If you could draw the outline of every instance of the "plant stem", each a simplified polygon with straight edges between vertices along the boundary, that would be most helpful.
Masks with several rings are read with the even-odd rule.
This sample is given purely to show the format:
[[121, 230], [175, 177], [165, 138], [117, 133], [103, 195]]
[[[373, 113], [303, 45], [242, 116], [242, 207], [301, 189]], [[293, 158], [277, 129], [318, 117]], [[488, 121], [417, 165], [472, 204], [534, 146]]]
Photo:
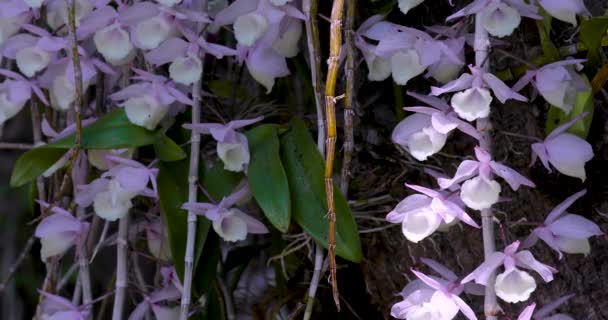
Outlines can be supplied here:
[[[187, 221], [188, 225], [187, 230], [187, 240], [184, 261], [185, 270], [184, 271], [183, 288], [181, 300], [180, 320], [188, 320], [189, 308], [191, 298], [195, 243], [197, 222], [197, 216], [194, 211], [188, 211], [188, 216]], [[197, 201], [198, 170], [199, 166], [200, 150], [200, 134], [192, 130], [191, 135], [190, 155], [188, 179], [188, 202], [193, 203]], [[202, 80], [204, 73], [204, 60], [205, 52], [201, 53], [202, 64], [201, 79], [193, 84], [192, 91], [192, 97], [193, 101], [192, 110], [192, 124], [195, 125], [200, 122], [201, 107], [200, 102], [201, 98], [200, 95]], [[203, 11], [206, 11], [207, 1], [201, 1]], [[204, 26], [199, 25], [198, 33]]]
[[306, 308], [303, 319], [305, 320], [309, 320], [312, 314], [314, 303], [316, 293], [320, 279], [324, 257], [323, 247], [318, 244], [315, 244], [315, 258], [313, 276], [311, 280], [310, 285], [308, 292]]
[[[489, 69], [489, 61], [486, 61], [488, 57], [488, 49], [490, 44], [487, 31], [484, 28], [478, 15], [475, 20], [475, 40], [474, 45], [476, 66], [480, 68]], [[487, 259], [495, 252], [495, 241], [493, 221], [493, 210], [490, 208], [482, 210], [481, 214], [482, 220], [482, 228], [484, 252], [484, 258]], [[485, 289], [484, 312], [487, 320], [497, 320], [498, 309], [494, 284], [496, 275], [493, 271], [489, 277], [488, 284]], [[481, 138], [479, 143], [481, 148], [491, 154], [492, 149], [491, 136], [492, 125], [489, 118], [477, 119], [477, 128], [480, 133]]]
[[320, 64], [321, 59], [319, 33], [317, 22], [318, 4], [318, 0], [303, 0], [302, 9], [307, 18], [305, 22], [306, 29], [308, 49], [310, 64], [312, 84], [316, 106], [317, 124], [318, 128], [317, 143], [321, 155], [324, 156], [325, 130], [325, 126], [323, 116], [322, 76]]
[[354, 113], [353, 109], [355, 73], [354, 68], [355, 52], [354, 47], [353, 28], [355, 16], [356, 1], [349, 1], [347, 7], [345, 29], [346, 65], [346, 85], [344, 105], [344, 150], [341, 175], [341, 184], [340, 182], [341, 191], [346, 198], [348, 198], [348, 191], [350, 176], [350, 166], [353, 154], [354, 144], [354, 136], [353, 119]]
[[119, 225], [117, 243], [117, 255], [116, 274], [115, 293], [113, 309], [112, 320], [123, 320], [123, 312], [125, 296], [127, 284], [127, 241], [129, 222], [129, 213], [119, 220]]
[[332, 5], [330, 31], [330, 50], [328, 62], [328, 69], [325, 90], [325, 108], [327, 132], [326, 143], [325, 186], [327, 200], [328, 210], [329, 229], [328, 234], [328, 252], [330, 267], [330, 277], [334, 302], [338, 311], [340, 310], [339, 294], [337, 280], [337, 272], [335, 252], [336, 246], [335, 239], [336, 219], [334, 199], [333, 170], [333, 164], [335, 156], [335, 147], [337, 136], [335, 108], [336, 100], [335, 92], [338, 72], [342, 40], [342, 20], [344, 4], [344, 0], [334, 0]]

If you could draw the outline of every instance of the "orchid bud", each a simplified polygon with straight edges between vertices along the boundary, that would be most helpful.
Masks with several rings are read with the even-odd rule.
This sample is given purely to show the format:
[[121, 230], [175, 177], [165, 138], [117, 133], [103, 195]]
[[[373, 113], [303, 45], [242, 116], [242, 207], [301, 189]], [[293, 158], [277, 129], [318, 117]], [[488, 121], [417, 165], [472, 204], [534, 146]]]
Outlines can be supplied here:
[[122, 105], [125, 109], [126, 114], [130, 122], [143, 127], [149, 130], [154, 130], [158, 124], [166, 114], [168, 111], [168, 107], [161, 105], [159, 101], [153, 96], [147, 94], [140, 97], [135, 97], [127, 99]]
[[108, 190], [100, 192], [95, 196], [93, 204], [95, 213], [101, 218], [110, 221], [114, 221], [125, 216], [132, 207], [132, 203], [131, 201], [132, 195], [124, 190], [116, 180], [111, 180], [109, 184]]
[[528, 300], [532, 292], [534, 292], [536, 288], [536, 284], [535, 280], [528, 272], [520, 270], [516, 268], [512, 268], [503, 272], [496, 277], [495, 285], [496, 295], [506, 302], [513, 303], [522, 302]]
[[286, 29], [273, 43], [272, 48], [281, 55], [287, 58], [291, 58], [296, 56], [299, 51], [298, 45], [302, 32], [302, 21], [295, 19], [291, 19]]
[[411, 49], [406, 51], [400, 51], [394, 54], [391, 58], [391, 65], [392, 75], [395, 82], [400, 85], [406, 85], [409, 80], [424, 72], [425, 67], [420, 64], [419, 56], [415, 49]]
[[494, 204], [498, 202], [501, 189], [500, 184], [494, 180], [490, 180], [480, 176], [478, 176], [463, 182], [460, 195], [461, 199], [470, 209], [481, 210], [489, 208]]
[[95, 167], [101, 170], [109, 170], [108, 161], [106, 160], [106, 156], [111, 155], [129, 159], [133, 156], [134, 150], [133, 148], [126, 148], [124, 149], [114, 149], [110, 150], [96, 149], [89, 149], [87, 158], [90, 164]]
[[493, 99], [489, 90], [484, 88], [470, 88], [464, 91], [452, 95], [451, 104], [458, 116], [468, 121], [472, 121], [489, 116], [490, 110], [490, 105]]
[[268, 22], [265, 17], [257, 13], [253, 12], [238, 17], [234, 23], [234, 30], [235, 36], [239, 44], [247, 46], [252, 46], [257, 40], [261, 38], [268, 28]]
[[199, 80], [201, 76], [202, 70], [202, 64], [201, 60], [197, 57], [193, 55], [188, 55], [183, 57], [179, 57], [173, 61], [169, 67], [169, 72], [170, 76], [175, 82], [180, 83], [186, 85], [190, 85]]
[[488, 32], [490, 34], [497, 37], [502, 37], [510, 35], [517, 28], [521, 21], [521, 16], [519, 12], [502, 1], [495, 1], [490, 4], [479, 13], [479, 17], [481, 20], [483, 26]]
[[224, 163], [224, 169], [231, 171], [238, 172], [245, 171], [248, 165], [250, 160], [250, 156], [248, 144], [246, 137], [240, 133], [236, 133], [237, 141], [232, 142], [217, 142], [217, 153], [219, 157]]
[[51, 107], [59, 111], [65, 111], [69, 109], [71, 105], [75, 98], [75, 89], [72, 83], [66, 79], [67, 78], [63, 75], [54, 78], [50, 90], [50, 97]]
[[411, 9], [417, 6], [423, 2], [425, 1], [423, 0], [399, 0], [398, 3], [399, 8], [403, 14], [407, 14]]
[[116, 66], [129, 62], [135, 53], [134, 47], [130, 40], [129, 33], [123, 29], [121, 25], [117, 23], [115, 23], [96, 32], [93, 38], [96, 47], [99, 52], [105, 59], [109, 63]]
[[159, 15], [140, 22], [135, 26], [132, 32], [134, 45], [141, 49], [149, 50], [157, 48], [160, 44], [170, 36], [173, 29], [169, 21], [161, 15]]
[[22, 73], [28, 77], [34, 76], [37, 72], [42, 70], [47, 67], [51, 60], [51, 55], [46, 51], [45, 51], [35, 46], [33, 47], [27, 47], [20, 50], [16, 52], [16, 63], [19, 69]]

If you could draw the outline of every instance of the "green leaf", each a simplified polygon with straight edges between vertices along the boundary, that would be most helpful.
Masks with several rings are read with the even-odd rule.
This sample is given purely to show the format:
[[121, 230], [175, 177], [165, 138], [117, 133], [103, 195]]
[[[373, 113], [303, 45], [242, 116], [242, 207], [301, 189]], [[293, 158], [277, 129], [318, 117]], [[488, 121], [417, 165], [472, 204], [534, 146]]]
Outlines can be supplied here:
[[222, 161], [218, 161], [215, 165], [204, 172], [201, 182], [206, 191], [214, 198], [212, 200], [219, 202], [222, 198], [231, 194], [242, 179], [242, 174], [235, 172], [224, 170]]
[[244, 100], [244, 99], [248, 98], [248, 94], [246, 90], [241, 86], [235, 86], [235, 81], [217, 79], [213, 80], [207, 82], [207, 86], [212, 93], [219, 97], [224, 98], [230, 98], [234, 96], [240, 100]]
[[[220, 243], [220, 238], [216, 233], [207, 228], [208, 232], [201, 251], [199, 258], [203, 257], [202, 253], [204, 253], [204, 257], [201, 263], [196, 263], [197, 266], [195, 270], [193, 281], [195, 292], [195, 296], [199, 297], [206, 293], [210, 290], [210, 285], [217, 275], [217, 266], [221, 258]], [[203, 218], [198, 220], [207, 220]]]
[[543, 8], [539, 6], [539, 14], [544, 18], [541, 20], [536, 20], [536, 23], [539, 35], [541, 46], [545, 57], [551, 62], [560, 60], [560, 55], [559, 51], [552, 41], [550, 36], [551, 28], [552, 16], [547, 13]]
[[[324, 163], [310, 134], [301, 120], [293, 120], [290, 129], [281, 139], [281, 157], [287, 173], [292, 200], [292, 214], [297, 223], [320, 244], [327, 248], [328, 223], [327, 218], [327, 205], [325, 195], [323, 171]], [[361, 245], [357, 226], [346, 200], [337, 187], [334, 185], [334, 195], [336, 211], [336, 254], [352, 262], [359, 262], [362, 257]]]
[[[547, 116], [547, 120], [545, 128], [545, 132], [547, 135], [560, 125], [575, 118], [585, 112], [589, 113], [586, 117], [574, 124], [568, 131], [569, 132], [578, 136], [584, 139], [587, 137], [593, 117], [594, 107], [594, 98], [591, 90], [583, 91], [577, 92], [576, 101], [574, 106], [571, 112], [567, 114], [560, 109], [554, 106], [550, 108]], [[587, 78], [583, 75], [584, 80], [588, 83]]]
[[171, 139], [165, 135], [162, 135], [160, 139], [156, 140], [153, 145], [156, 156], [162, 161], [168, 162], [182, 160], [187, 156], [183, 149], [178, 145]]
[[67, 152], [63, 149], [52, 149], [44, 146], [30, 150], [18, 158], [15, 164], [10, 181], [11, 187], [19, 187], [26, 184], [31, 181], [34, 180], [55, 163]]
[[278, 137], [277, 130], [275, 125], [261, 125], [247, 132], [247, 136], [251, 153], [251, 160], [249, 165], [248, 174], [249, 184], [254, 197], [262, 209], [265, 215], [276, 228], [282, 232], [286, 232], [289, 226], [291, 217], [290, 206], [290, 198], [288, 180], [280, 158], [280, 145]]
[[[154, 144], [158, 138], [159, 134], [158, 132], [148, 130], [144, 128], [131, 123], [128, 119], [123, 108], [119, 108], [105, 115], [97, 121], [83, 129], [82, 143], [81, 146], [86, 149], [114, 149], [130, 147], [137, 147], [147, 145]], [[70, 148], [74, 145], [75, 139], [75, 133], [48, 145], [49, 147], [60, 148]]]
[[601, 60], [600, 50], [603, 38], [608, 28], [608, 16], [602, 16], [600, 17], [595, 17], [588, 19], [582, 21], [579, 34], [580, 40], [588, 50], [587, 59], [585, 66], [586, 72], [589, 77], [592, 77], [598, 70], [602, 63]]

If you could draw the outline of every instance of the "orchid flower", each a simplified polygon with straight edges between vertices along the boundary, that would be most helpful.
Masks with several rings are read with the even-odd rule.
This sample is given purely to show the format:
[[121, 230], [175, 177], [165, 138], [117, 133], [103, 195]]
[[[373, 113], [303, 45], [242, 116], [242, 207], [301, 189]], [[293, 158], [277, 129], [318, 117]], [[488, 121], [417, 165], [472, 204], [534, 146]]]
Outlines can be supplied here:
[[132, 123], [146, 128], [153, 131], [169, 110], [169, 106], [175, 102], [177, 102], [188, 105], [192, 105], [193, 101], [177, 88], [174, 82], [162, 76], [153, 74], [133, 67], [133, 71], [136, 75], [131, 79], [140, 81], [110, 95], [113, 100], [120, 101], [118, 105], [125, 108], [126, 115]]
[[170, 63], [169, 70], [170, 77], [176, 82], [182, 84], [189, 85], [201, 79], [202, 68], [201, 53], [208, 53], [219, 59], [225, 56], [229, 56], [237, 54], [236, 50], [223, 46], [207, 42], [204, 37], [200, 37], [191, 30], [178, 23], [175, 23], [176, 28], [185, 36], [186, 40], [175, 37], [169, 38], [163, 42], [155, 49], [145, 54], [145, 59], [154, 65], [159, 66]]
[[504, 103], [510, 99], [527, 102], [527, 98], [519, 94], [511, 89], [494, 75], [474, 66], [470, 65], [471, 74], [465, 73], [457, 79], [452, 81], [441, 87], [432, 87], [431, 95], [437, 96], [451, 92], [459, 92], [453, 95], [451, 101], [451, 105], [459, 116], [467, 121], [471, 121], [489, 116], [490, 109], [490, 105], [493, 99], [490, 93], [490, 88], [500, 103]]
[[410, 195], [403, 200], [387, 215], [386, 220], [391, 223], [401, 223], [404, 236], [410, 241], [417, 243], [430, 235], [434, 232], [443, 224], [452, 224], [458, 219], [476, 228], [480, 227], [463, 209], [457, 198], [457, 193], [451, 193], [434, 190], [420, 186], [406, 184], [407, 187], [419, 192], [418, 194]]
[[[384, 16], [376, 15], [365, 21], [357, 31], [355, 44], [363, 53], [368, 65], [369, 73], [368, 78], [375, 80], [384, 80], [391, 73], [395, 82], [400, 85], [405, 85], [411, 79], [424, 72], [427, 67], [439, 63], [443, 58], [454, 64], [464, 64], [458, 51], [458, 46], [448, 46], [447, 42], [434, 39], [429, 35], [421, 31], [381, 20]], [[377, 41], [377, 45], [369, 44], [365, 39]]]
[[7, 17], [0, 12], [0, 46], [2, 46], [4, 42], [9, 38], [17, 33], [21, 29], [21, 25], [28, 23], [31, 19], [31, 15], [27, 14], [20, 14], [15, 16]]
[[[517, 267], [536, 271], [546, 283], [553, 280], [553, 273], [557, 273], [557, 270], [536, 260], [530, 251], [525, 250], [517, 252], [521, 242], [515, 241], [504, 249], [504, 252], [495, 252], [470, 274], [463, 279], [461, 283], [466, 283], [474, 280], [477, 283], [483, 285], [494, 285], [497, 296], [509, 303], [513, 303], [525, 301], [529, 298], [531, 293], [536, 289], [536, 281], [525, 271], [519, 270]], [[505, 271], [497, 276], [494, 284], [489, 284], [488, 281], [491, 273], [501, 265], [504, 265]]]
[[144, 301], [138, 304], [128, 318], [128, 320], [143, 320], [146, 314], [151, 308], [157, 320], [167, 320], [176, 319], [175, 315], [171, 318], [170, 314], [175, 314], [179, 315], [179, 306], [175, 312], [175, 308], [163, 307], [160, 302], [178, 300], [181, 296], [181, 292], [173, 286], [162, 288], [144, 296]]
[[577, 22], [576, 15], [590, 16], [591, 14], [585, 5], [583, 0], [538, 0], [538, 3], [552, 16], [557, 19], [567, 22], [571, 23], [573, 26], [577, 26]]
[[69, 300], [60, 296], [51, 294], [43, 291], [38, 291], [44, 298], [41, 307], [41, 319], [58, 320], [85, 320], [89, 318], [90, 314], [90, 306], [83, 305], [79, 307], [74, 304]]
[[465, 37], [461, 35], [460, 37], [443, 40], [440, 42], [446, 45], [452, 53], [462, 61], [455, 61], [443, 52], [439, 60], [429, 66], [426, 76], [431, 77], [438, 81], [439, 83], [444, 84], [457, 78], [464, 65], [464, 59]]
[[262, 223], [232, 206], [248, 196], [250, 192], [249, 187], [245, 185], [230, 195], [223, 198], [219, 204], [205, 203], [185, 203], [181, 208], [193, 212], [198, 215], [202, 215], [212, 221], [212, 226], [217, 234], [226, 241], [234, 242], [246, 239], [247, 234], [263, 234], [268, 233], [268, 229]]
[[[65, 0], [45, 0], [49, 3], [45, 6], [46, 10], [46, 22], [51, 30], [58, 30], [58, 34], [68, 34], [67, 26], [69, 22], [68, 15], [68, 7]], [[110, 0], [75, 0], [75, 23], [77, 28], [79, 27], [83, 18], [89, 14], [96, 8], [100, 8], [105, 6], [110, 3]]]
[[39, 37], [26, 33], [22, 33], [8, 38], [3, 44], [1, 48], [1, 54], [5, 57], [16, 60], [17, 66], [22, 73], [29, 78], [33, 77], [37, 73], [47, 67], [50, 62], [54, 59], [54, 48], [52, 47], [54, 39], [47, 37]]
[[[68, 250], [71, 246], [76, 245], [77, 251], [81, 250], [86, 238], [89, 226], [89, 223], [81, 221], [75, 217], [68, 211], [54, 205], [50, 210], [53, 214], [44, 218], [38, 225], [35, 231], [35, 236], [41, 239], [41, 258], [44, 262], [49, 258], [63, 253]], [[41, 206], [48, 209], [50, 205], [46, 202], [38, 201]]]
[[448, 21], [469, 15], [478, 14], [484, 28], [490, 34], [497, 37], [502, 37], [510, 35], [519, 25], [521, 21], [521, 16], [528, 17], [534, 19], [541, 20], [543, 17], [537, 14], [538, 9], [535, 5], [527, 3], [521, 0], [476, 0], [465, 7], [447, 18]]
[[524, 247], [530, 247], [536, 243], [539, 238], [558, 253], [560, 260], [563, 256], [563, 252], [572, 254], [581, 253], [585, 255], [589, 254], [590, 250], [589, 238], [593, 236], [598, 236], [603, 234], [599, 227], [592, 221], [579, 215], [571, 214], [566, 211], [572, 204], [586, 193], [586, 190], [582, 190], [569, 197], [551, 211], [541, 226], [534, 229], [532, 233], [524, 243]]
[[591, 90], [590, 85], [578, 73], [573, 70], [572, 65], [579, 65], [586, 60], [580, 59], [571, 59], [548, 64], [536, 70], [529, 71], [514, 85], [513, 89], [517, 91], [521, 90], [524, 86], [531, 82], [534, 86], [547, 102], [563, 111], [567, 114], [572, 110], [576, 101], [577, 93]]
[[[459, 296], [465, 288], [456, 280], [449, 282], [442, 279], [437, 280], [413, 269], [410, 269], [422, 283], [418, 285], [420, 289], [416, 289], [406, 297], [404, 297], [404, 301], [398, 303], [392, 307], [391, 312], [392, 316], [399, 319], [421, 319], [444, 320], [451, 320], [461, 311], [469, 320], [477, 320], [474, 312]], [[431, 263], [441, 268], [440, 270], [450, 271], [448, 269], [431, 260], [424, 263]]]
[[594, 155], [591, 145], [585, 140], [573, 134], [566, 132], [569, 128], [589, 114], [586, 112], [556, 128], [547, 136], [543, 142], [532, 144], [532, 165], [536, 161], [536, 157], [540, 158], [541, 163], [551, 172], [550, 164], [554, 167], [561, 173], [568, 176], [579, 178], [584, 182], [586, 178], [585, 163], [591, 160]]
[[492, 160], [490, 154], [479, 147], [475, 147], [475, 152], [477, 161], [471, 160], [464, 160], [459, 166], [453, 178], [449, 179], [441, 178], [437, 180], [442, 189], [446, 189], [455, 184], [465, 181], [462, 186], [460, 196], [463, 202], [470, 208], [477, 210], [485, 209], [490, 207], [498, 201], [501, 188], [499, 184], [490, 177], [492, 172], [505, 180], [515, 192], [522, 185], [534, 188], [535, 184], [520, 174], [508, 167]]
[[168, 231], [166, 227], [162, 222], [160, 218], [153, 221], [146, 223], [144, 226], [146, 232], [146, 236], [148, 248], [151, 254], [156, 258], [160, 260], [167, 261], [171, 261], [172, 259], [168, 236]]
[[27, 101], [31, 98], [32, 92], [44, 103], [48, 105], [48, 102], [41, 89], [35, 82], [31, 81], [16, 73], [5, 69], [0, 69], [0, 74], [8, 78], [0, 83], [0, 126], [9, 119], [13, 117], [22, 110]]
[[187, 129], [194, 130], [194, 132], [205, 134], [211, 134], [213, 138], [217, 141], [217, 153], [219, 157], [223, 162], [226, 170], [238, 172], [244, 171], [247, 169], [250, 159], [249, 147], [246, 136], [244, 134], [236, 132], [236, 129], [244, 127], [260, 121], [264, 118], [261, 116], [253, 119], [243, 120], [234, 120], [225, 125], [217, 123], [210, 123], [188, 124], [182, 126]]
[[294, 6], [290, 4], [284, 3], [278, 6], [268, 0], [238, 0], [216, 14], [213, 26], [220, 26], [233, 24], [235, 34], [238, 44], [237, 48], [239, 60], [244, 61], [249, 72], [254, 79], [265, 87], [268, 94], [272, 89], [276, 78], [286, 76], [290, 74], [285, 58], [296, 56], [298, 40], [301, 35], [301, 21], [306, 19], [305, 15]]
[[430, 107], [423, 106], [407, 107], [403, 110], [415, 112], [415, 114], [407, 117], [398, 124], [393, 131], [392, 136], [392, 141], [399, 145], [407, 151], [415, 158], [420, 161], [425, 160], [442, 149], [447, 139], [447, 135], [454, 129], [458, 129], [474, 138], [479, 139], [479, 134], [475, 128], [469, 124], [457, 118], [456, 114], [451, 109], [444, 101], [436, 97], [420, 95], [412, 92], [408, 92], [409, 95], [429, 105]]

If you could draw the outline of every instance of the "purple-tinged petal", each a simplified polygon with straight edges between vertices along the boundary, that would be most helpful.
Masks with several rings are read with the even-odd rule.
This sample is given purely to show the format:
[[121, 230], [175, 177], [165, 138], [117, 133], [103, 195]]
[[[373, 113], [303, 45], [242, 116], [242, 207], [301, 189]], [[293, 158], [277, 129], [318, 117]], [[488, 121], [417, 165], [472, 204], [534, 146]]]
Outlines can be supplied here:
[[455, 13], [445, 19], [448, 21], [458, 18], [466, 16], [477, 13], [484, 9], [490, 2], [490, 0], [476, 0], [471, 3]]
[[386, 215], [386, 220], [391, 223], [402, 223], [408, 213], [430, 205], [432, 200], [427, 196], [420, 194], [415, 194], [407, 197], [400, 201], [394, 209]]
[[88, 15], [82, 18], [76, 32], [79, 40], [85, 39], [92, 35], [96, 32], [105, 27], [111, 24], [118, 18], [118, 14], [116, 10], [109, 6], [104, 6], [93, 11]]
[[170, 38], [161, 43], [159, 47], [145, 54], [145, 59], [152, 64], [158, 66], [166, 64], [173, 61], [179, 57], [185, 56], [188, 49], [190, 45], [189, 43], [180, 38]]
[[447, 93], [461, 91], [471, 88], [473, 81], [473, 75], [466, 73], [461, 75], [458, 79], [448, 82], [447, 84], [441, 87], [431, 87], [431, 94], [434, 96], [438, 96]]
[[119, 16], [119, 20], [121, 24], [127, 26], [131, 26], [136, 24], [142, 21], [156, 16], [160, 13], [159, 6], [152, 2], [139, 2], [124, 8], [120, 11]]
[[256, 10], [258, 6], [259, 0], [237, 0], [229, 6], [222, 10], [215, 16], [214, 23], [215, 26], [221, 26], [231, 24], [240, 16]]
[[95, 196], [99, 193], [108, 189], [109, 181], [108, 179], [104, 179], [100, 178], [93, 181], [89, 184], [85, 185], [77, 186], [76, 191], [77, 189], [76, 195], [74, 200], [78, 205], [82, 207], [86, 207], [93, 203]]
[[537, 74], [539, 70], [533, 70], [531, 71], [527, 71], [526, 74], [519, 79], [511, 89], [517, 92], [523, 89], [526, 85], [532, 81]]
[[479, 162], [471, 160], [464, 160], [459, 166], [453, 178], [450, 179], [440, 178], [437, 180], [439, 185], [440, 185], [441, 189], [446, 189], [455, 184], [468, 179], [472, 177], [477, 174], [479, 166]]
[[303, 21], [307, 20], [307, 18], [305, 14], [294, 6], [289, 4], [284, 4], [286, 5], [281, 6], [281, 10], [282, 10], [289, 16]]
[[258, 122], [263, 120], [264, 119], [263, 115], [252, 119], [239, 120], [235, 120], [231, 121], [226, 125], [229, 127], [235, 130]]
[[35, 236], [39, 238], [47, 237], [53, 235], [67, 232], [74, 233], [79, 233], [82, 227], [82, 223], [77, 219], [70, 215], [64, 214], [56, 213], [52, 215], [47, 217], [40, 222], [35, 231]]
[[492, 74], [488, 73], [484, 73], [482, 77], [484, 81], [491, 89], [496, 97], [500, 102], [504, 104], [507, 100], [512, 99], [524, 102], [528, 101], [528, 99], [514, 91], [505, 84], [498, 78]]
[[413, 273], [417, 276], [416, 277], [422, 281], [430, 287], [436, 290], [443, 291], [445, 288], [436, 280], [412, 268], [411, 271]]
[[446, 279], [447, 280], [451, 281], [455, 281], [459, 278], [458, 277], [455, 273], [445, 266], [434, 260], [426, 258], [420, 258], [421, 262], [423, 263]]
[[543, 279], [545, 282], [549, 282], [553, 280], [553, 273], [557, 273], [557, 270], [536, 260], [530, 251], [524, 250], [526, 251], [521, 251], [515, 254], [516, 264], [520, 267], [536, 271]]
[[406, 183], [405, 186], [418, 192], [433, 198], [436, 198], [441, 196], [441, 194], [437, 191], [424, 187], [416, 185], [411, 185]]
[[448, 112], [451, 108], [448, 103], [438, 97], [427, 95], [422, 95], [414, 92], [408, 91], [407, 94], [413, 97], [418, 100], [427, 104], [444, 112]]
[[545, 141], [545, 144], [549, 161], [557, 171], [565, 175], [578, 178], [585, 182], [586, 179], [585, 164], [593, 158], [594, 154], [591, 145], [585, 140], [575, 135], [568, 133], [564, 133]]
[[577, 239], [585, 239], [594, 236], [598, 236], [603, 234], [597, 224], [590, 220], [579, 215], [571, 214], [567, 214], [560, 217], [547, 226], [547, 227], [554, 235], [566, 238]]
[[225, 56], [233, 56], [237, 55], [237, 50], [222, 45], [211, 43], [206, 41], [202, 38], [198, 39], [198, 43], [205, 53], [208, 53], [219, 59], [223, 58]]
[[466, 302], [465, 302], [459, 297], [455, 295], [451, 295], [451, 299], [458, 307], [463, 314], [470, 320], [477, 320], [477, 318], [474, 312]]
[[450, 116], [454, 122], [458, 124], [457, 128], [462, 132], [478, 140], [478, 141], [481, 140], [481, 136], [478, 130], [473, 126], [467, 122], [460, 119], [453, 113]]
[[176, 100], [184, 104], [189, 105], [193, 105], [193, 100], [188, 97], [188, 96], [178, 89], [174, 87], [168, 86], [166, 88], [169, 92], [175, 99]]
[[266, 93], [270, 93], [275, 82], [275, 78], [287, 76], [290, 72], [284, 57], [280, 55], [273, 49], [269, 47], [257, 47], [250, 52], [246, 60], [246, 65], [249, 72], [252, 77], [266, 88]]
[[443, 134], [447, 134], [459, 126], [459, 124], [451, 117], [445, 115], [444, 113], [436, 112], [431, 117], [431, 123], [434, 129], [439, 132]]
[[575, 296], [575, 294], [570, 294], [562, 297], [544, 306], [536, 312], [534, 316], [536, 320], [537, 319], [542, 319], [546, 317], [552, 312], [571, 298]]
[[140, 303], [138, 304], [129, 316], [127, 320], [140, 320], [144, 319], [145, 315], [149, 311], [150, 307], [150, 302], [146, 299], [145, 299]]
[[524, 185], [532, 188], [536, 187], [534, 183], [525, 177], [514, 170], [504, 165], [494, 161], [490, 161], [490, 166], [495, 174], [503, 178], [509, 185], [514, 191], [517, 191], [521, 185]]
[[536, 157], [538, 157], [543, 165], [549, 172], [550, 173], [552, 172], [551, 168], [549, 164], [549, 157], [544, 143], [535, 143], [531, 145], [532, 153], [532, 160], [530, 166], [531, 166], [535, 163], [536, 159]]
[[551, 233], [551, 231], [546, 228], [538, 228], [534, 230], [534, 234], [552, 249], [556, 251], [558, 254], [559, 259], [561, 260], [563, 256], [561, 249], [559, 238], [555, 237], [556, 236]]
[[501, 252], [495, 252], [480, 265], [470, 274], [463, 278], [461, 282], [464, 284], [473, 280], [478, 284], [487, 285], [489, 278], [490, 274], [501, 265], [502, 265], [505, 259], [505, 254]]
[[243, 220], [247, 226], [247, 233], [254, 234], [265, 234], [269, 232], [269, 231], [265, 225], [261, 222], [254, 218], [246, 214], [239, 211], [235, 212], [235, 216], [237, 216]]
[[557, 137], [559, 135], [566, 132], [573, 125], [582, 119], [586, 117], [589, 113], [587, 112], [583, 112], [578, 116], [567, 122], [561, 125], [556, 128], [547, 136], [545, 140], [546, 142]]
[[447, 208], [449, 211], [450, 209], [450, 214], [456, 217], [463, 222], [471, 226], [476, 228], [480, 228], [480, 227], [462, 208], [455, 203], [451, 201], [447, 200], [444, 200], [443, 203]]
[[2, 56], [12, 59], [16, 59], [16, 53], [20, 50], [24, 48], [31, 47], [35, 46], [39, 39], [40, 38], [25, 33], [21, 33], [23, 34], [18, 34], [11, 37], [5, 40], [0, 48], [0, 53], [1, 51]]
[[518, 320], [531, 320], [533, 315], [536, 304], [534, 303], [525, 308], [521, 313], [517, 319]]
[[69, 300], [63, 297], [56, 295], [51, 294], [44, 291], [38, 290], [39, 294], [45, 297], [46, 302], [44, 303], [46, 304], [48, 303], [53, 304], [54, 308], [55, 306], [54, 310], [65, 310], [78, 311], [78, 308]]

